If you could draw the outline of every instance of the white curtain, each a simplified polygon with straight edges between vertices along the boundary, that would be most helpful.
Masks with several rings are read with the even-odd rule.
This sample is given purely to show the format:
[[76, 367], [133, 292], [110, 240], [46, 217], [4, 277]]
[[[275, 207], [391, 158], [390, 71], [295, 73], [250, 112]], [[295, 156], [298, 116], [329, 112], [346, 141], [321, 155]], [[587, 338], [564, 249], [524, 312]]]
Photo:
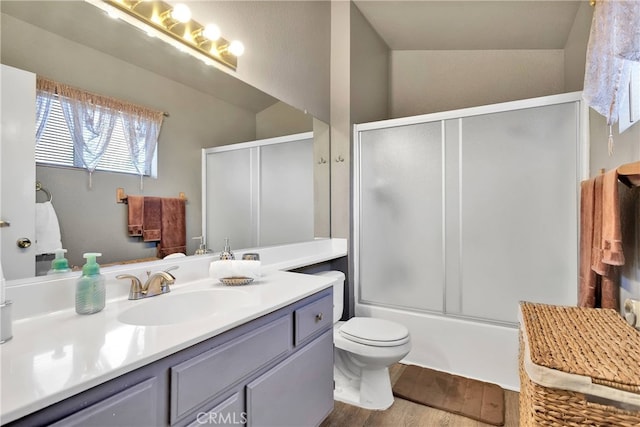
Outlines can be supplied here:
[[50, 110], [52, 100], [55, 95], [47, 91], [42, 90], [38, 89], [36, 99], [36, 145], [39, 142], [46, 125]]
[[132, 161], [135, 168], [140, 176], [140, 190], [143, 190], [143, 175], [151, 175], [151, 167], [153, 158], [156, 150], [158, 137], [163, 117], [163, 113], [148, 114], [142, 115], [122, 112], [120, 116], [122, 120], [124, 132], [124, 136], [127, 142]]
[[117, 120], [121, 118], [125, 137], [133, 165], [140, 177], [150, 174], [164, 113], [124, 101], [92, 93], [38, 76], [37, 81], [37, 138], [39, 139], [46, 125], [52, 99], [57, 97], [74, 146], [74, 166], [86, 168], [89, 172], [89, 187], [92, 188], [92, 175], [105, 152], [110, 141]]
[[89, 99], [68, 98], [60, 95], [59, 101], [74, 144], [75, 163], [81, 165], [89, 171], [89, 188], [92, 188], [92, 174], [105, 151], [110, 140], [117, 116], [111, 108], [105, 106], [92, 104]]
[[623, 94], [629, 87], [631, 61], [640, 61], [640, 0], [596, 0], [587, 53], [584, 88], [583, 95], [589, 106], [606, 118], [608, 125], [612, 125], [618, 121], [618, 112], [620, 104], [624, 98]]

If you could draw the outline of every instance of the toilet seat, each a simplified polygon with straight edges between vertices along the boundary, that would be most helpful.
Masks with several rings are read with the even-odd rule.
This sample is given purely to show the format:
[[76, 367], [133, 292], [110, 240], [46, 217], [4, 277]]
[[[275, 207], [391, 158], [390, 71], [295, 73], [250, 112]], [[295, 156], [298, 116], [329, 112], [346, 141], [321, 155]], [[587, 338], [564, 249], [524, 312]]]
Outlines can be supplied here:
[[408, 328], [400, 324], [382, 319], [374, 318], [364, 318], [354, 317], [346, 322], [340, 327], [339, 332], [342, 337], [350, 341], [365, 345], [376, 347], [390, 347], [403, 345], [410, 340]]

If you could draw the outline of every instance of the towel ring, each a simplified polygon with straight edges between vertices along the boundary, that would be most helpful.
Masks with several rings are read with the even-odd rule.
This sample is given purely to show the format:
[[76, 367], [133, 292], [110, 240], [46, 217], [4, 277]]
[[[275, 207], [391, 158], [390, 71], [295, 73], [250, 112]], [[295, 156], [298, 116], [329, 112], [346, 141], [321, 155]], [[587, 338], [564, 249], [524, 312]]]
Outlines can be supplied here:
[[35, 187], [36, 191], [41, 191], [45, 193], [47, 195], [49, 203], [50, 202], [52, 202], [52, 194], [46, 189], [45, 189], [39, 181], [36, 181]]

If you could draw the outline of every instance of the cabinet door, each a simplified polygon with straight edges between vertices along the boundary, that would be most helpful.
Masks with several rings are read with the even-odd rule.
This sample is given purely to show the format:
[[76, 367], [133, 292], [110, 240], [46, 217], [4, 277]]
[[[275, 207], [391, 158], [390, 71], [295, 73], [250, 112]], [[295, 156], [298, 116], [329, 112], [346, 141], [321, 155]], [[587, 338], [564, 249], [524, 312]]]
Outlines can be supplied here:
[[233, 384], [237, 383], [259, 369], [266, 366], [288, 352], [292, 347], [292, 324], [290, 316], [281, 318], [225, 344], [179, 364], [171, 368], [171, 423], [176, 422], [190, 412], [196, 410], [208, 401], [216, 398]]
[[246, 424], [246, 413], [244, 410], [244, 404], [243, 393], [236, 392], [228, 398], [211, 409], [196, 413], [193, 421], [186, 426], [189, 427], [197, 427], [205, 425], [228, 426], [242, 425]]
[[246, 396], [247, 400], [247, 424], [254, 427], [261, 426], [294, 426], [298, 427], [319, 425], [333, 408], [333, 338], [331, 329], [283, 362], [254, 381], [248, 384]]
[[133, 427], [156, 426], [163, 425], [167, 422], [163, 418], [159, 403], [159, 396], [160, 392], [157, 380], [152, 378], [132, 387], [61, 420], [50, 427], [89, 427], [94, 426], [98, 427], [121, 426]]

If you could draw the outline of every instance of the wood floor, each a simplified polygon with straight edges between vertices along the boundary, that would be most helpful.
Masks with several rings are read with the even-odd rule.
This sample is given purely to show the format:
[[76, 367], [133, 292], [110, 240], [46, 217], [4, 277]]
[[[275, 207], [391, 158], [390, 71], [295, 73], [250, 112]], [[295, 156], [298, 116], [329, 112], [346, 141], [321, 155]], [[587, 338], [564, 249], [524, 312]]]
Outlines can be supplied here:
[[[335, 408], [326, 420], [322, 423], [320, 427], [360, 427], [389, 426], [398, 427], [402, 426], [413, 427], [484, 427], [490, 425], [467, 418], [418, 404], [396, 397], [394, 403], [388, 410], [382, 411], [367, 410], [339, 402], [335, 402]], [[519, 394], [505, 389], [505, 427], [517, 427], [519, 414], [518, 407]], [[393, 385], [405, 369], [405, 365], [395, 364], [390, 369], [390, 376]]]

